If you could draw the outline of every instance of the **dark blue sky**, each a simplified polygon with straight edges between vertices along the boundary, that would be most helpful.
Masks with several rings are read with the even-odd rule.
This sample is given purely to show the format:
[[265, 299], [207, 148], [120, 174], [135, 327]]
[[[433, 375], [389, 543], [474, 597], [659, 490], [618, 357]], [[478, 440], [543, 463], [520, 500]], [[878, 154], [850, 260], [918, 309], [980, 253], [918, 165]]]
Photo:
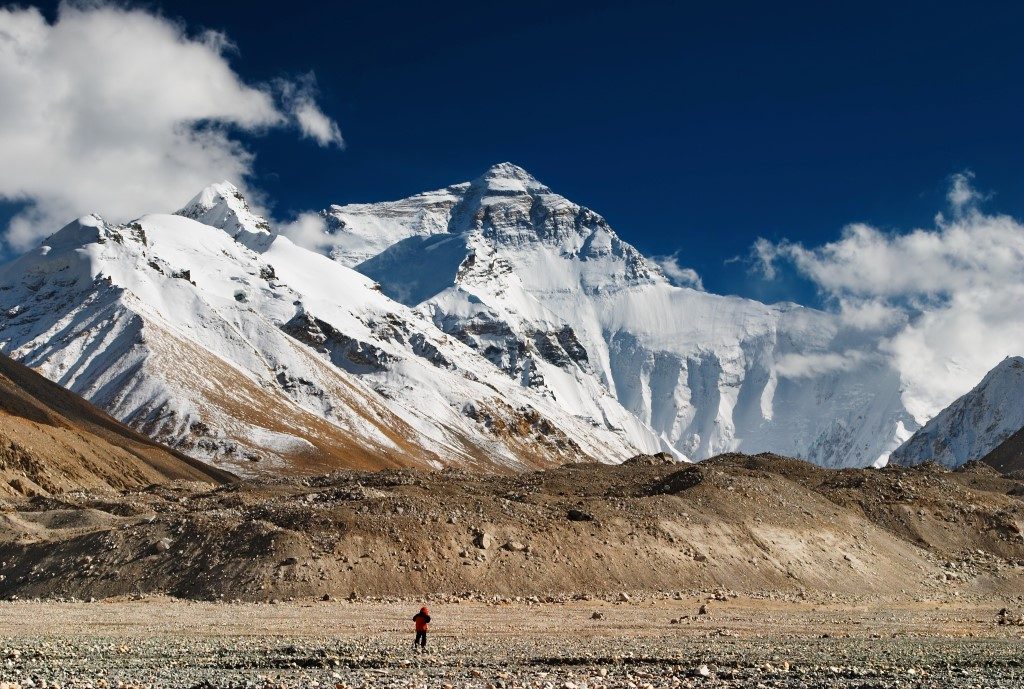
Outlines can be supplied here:
[[268, 192], [278, 216], [330, 204], [395, 198], [477, 176], [492, 163], [509, 160], [522, 165], [555, 190], [604, 214], [623, 237], [648, 254], [680, 253], [680, 263], [697, 268], [711, 291], [812, 301], [807, 286], [788, 281], [766, 284], [725, 259], [746, 253], [757, 236], [821, 243], [835, 237], [848, 221], [867, 221], [892, 230], [927, 224], [942, 207], [948, 175], [970, 168], [980, 190], [996, 192], [989, 207], [1024, 216], [1021, 127], [1024, 123], [1024, 5], [1019, 3], [911, 2], [809, 3], [523, 2], [341, 2], [337, 3], [165, 2], [144, 4], [185, 21], [190, 30], [222, 29], [238, 47], [231, 64], [249, 82], [315, 71], [323, 110], [339, 122], [347, 148], [324, 150], [285, 131], [243, 139], [257, 153], [255, 185]]

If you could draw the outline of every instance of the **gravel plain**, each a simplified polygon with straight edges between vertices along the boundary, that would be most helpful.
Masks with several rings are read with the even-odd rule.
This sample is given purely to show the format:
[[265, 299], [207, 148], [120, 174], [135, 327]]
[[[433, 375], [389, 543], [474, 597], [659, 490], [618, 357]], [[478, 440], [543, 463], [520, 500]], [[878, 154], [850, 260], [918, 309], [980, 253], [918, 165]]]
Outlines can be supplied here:
[[884, 600], [800, 601], [706, 593], [669, 597], [635, 594], [626, 602], [596, 599], [558, 603], [430, 602], [433, 618], [429, 653], [417, 654], [411, 648], [411, 618], [421, 601], [295, 601], [276, 604], [222, 604], [190, 602], [161, 597], [97, 602], [8, 602], [0, 605], [0, 689], [7, 687], [269, 687], [402, 688], [439, 687], [570, 689], [684, 687], [1024, 687], [1024, 627], [999, 623], [998, 609], [1022, 600], [888, 603]]

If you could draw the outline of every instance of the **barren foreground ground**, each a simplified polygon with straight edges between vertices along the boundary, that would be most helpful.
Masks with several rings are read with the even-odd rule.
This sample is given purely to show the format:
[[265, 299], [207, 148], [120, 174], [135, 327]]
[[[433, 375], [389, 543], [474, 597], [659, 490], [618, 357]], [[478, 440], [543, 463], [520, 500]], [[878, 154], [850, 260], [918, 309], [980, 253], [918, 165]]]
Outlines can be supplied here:
[[591, 689], [602, 687], [1015, 687], [1024, 686], [1024, 627], [996, 623], [999, 608], [1021, 601], [1012, 597], [992, 602], [907, 602], [893, 606], [880, 601], [790, 601], [724, 596], [727, 600], [688, 594], [679, 599], [645, 596], [625, 602], [602, 600], [496, 605], [479, 602], [434, 602], [430, 652], [421, 656], [410, 651], [411, 617], [420, 602], [293, 602], [277, 604], [212, 604], [157, 598], [90, 603], [22, 602], [0, 604], [0, 674], [5, 681], [40, 687], [115, 687], [125, 685], [184, 687], [527, 687], [541, 689]]

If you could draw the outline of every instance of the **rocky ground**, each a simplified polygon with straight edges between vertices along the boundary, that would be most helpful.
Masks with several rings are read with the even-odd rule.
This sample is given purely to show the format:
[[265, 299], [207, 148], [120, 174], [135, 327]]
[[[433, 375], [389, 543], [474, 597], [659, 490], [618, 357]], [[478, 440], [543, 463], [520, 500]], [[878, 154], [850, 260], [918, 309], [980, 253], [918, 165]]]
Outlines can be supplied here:
[[986, 602], [924, 602], [895, 604], [876, 599], [795, 602], [708, 593], [679, 597], [635, 596], [628, 602], [595, 600], [548, 604], [430, 603], [434, 620], [427, 655], [411, 651], [411, 616], [421, 601], [248, 604], [192, 603], [161, 598], [83, 603], [0, 603], [0, 687], [202, 687], [437, 687], [561, 689], [684, 687], [1019, 687], [1024, 680], [1024, 627], [1005, 623], [996, 606], [1021, 605], [1019, 597]]

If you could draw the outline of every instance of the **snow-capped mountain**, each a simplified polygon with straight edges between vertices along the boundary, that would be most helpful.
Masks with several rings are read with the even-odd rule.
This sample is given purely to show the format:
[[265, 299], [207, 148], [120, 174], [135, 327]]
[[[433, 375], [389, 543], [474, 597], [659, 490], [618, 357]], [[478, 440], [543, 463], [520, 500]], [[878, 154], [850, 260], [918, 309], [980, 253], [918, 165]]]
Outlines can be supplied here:
[[321, 470], [342, 466], [449, 465], [512, 469], [572, 460], [619, 461], [639, 452], [668, 451], [695, 460], [728, 450], [780, 452], [831, 466], [861, 466], [880, 462], [918, 427], [901, 402], [899, 375], [832, 315], [791, 304], [770, 305], [673, 286], [657, 266], [616, 235], [601, 216], [560, 196], [521, 169], [506, 162], [476, 180], [389, 203], [333, 206], [322, 212], [328, 226], [317, 254], [273, 232], [230, 183], [212, 184], [174, 215], [149, 215], [122, 226], [87, 215], [48, 238], [41, 246], [0, 268], [0, 348], [152, 436], [240, 473]]
[[956, 467], [973, 460], [981, 459], [1019, 430], [1024, 429], [1024, 357], [1007, 357], [988, 373], [976, 387], [956, 400], [929, 421], [891, 455], [891, 462], [902, 465], [913, 465], [928, 461], [933, 461], [949, 467]]
[[506, 163], [495, 166], [476, 180], [394, 202], [331, 207], [323, 212], [328, 229], [320, 244], [332, 258], [374, 279], [388, 296], [427, 315], [438, 328], [463, 342], [520, 385], [540, 391], [558, 403], [593, 413], [591, 399], [609, 394], [678, 454], [697, 460], [726, 450], [771, 451], [803, 457], [827, 466], [861, 466], [881, 462], [919, 426], [902, 405], [899, 374], [880, 358], [863, 354], [857, 332], [845, 331], [834, 316], [791, 304], [770, 305], [673, 286], [656, 266], [618, 236], [601, 216], [556, 194], [519, 167]]
[[[387, 297], [370, 278], [271, 233], [233, 186], [223, 183], [203, 191], [176, 215], [148, 215], [121, 227], [87, 215], [46, 239], [41, 246], [0, 268], [0, 348], [155, 438], [242, 473], [322, 470], [343, 466], [383, 467], [409, 464], [521, 468], [575, 460], [617, 461], [636, 453], [663, 449], [655, 434], [601, 389], [575, 407], [509, 377], [463, 343], [438, 329], [427, 316]], [[552, 365], [538, 364], [544, 375]]]

